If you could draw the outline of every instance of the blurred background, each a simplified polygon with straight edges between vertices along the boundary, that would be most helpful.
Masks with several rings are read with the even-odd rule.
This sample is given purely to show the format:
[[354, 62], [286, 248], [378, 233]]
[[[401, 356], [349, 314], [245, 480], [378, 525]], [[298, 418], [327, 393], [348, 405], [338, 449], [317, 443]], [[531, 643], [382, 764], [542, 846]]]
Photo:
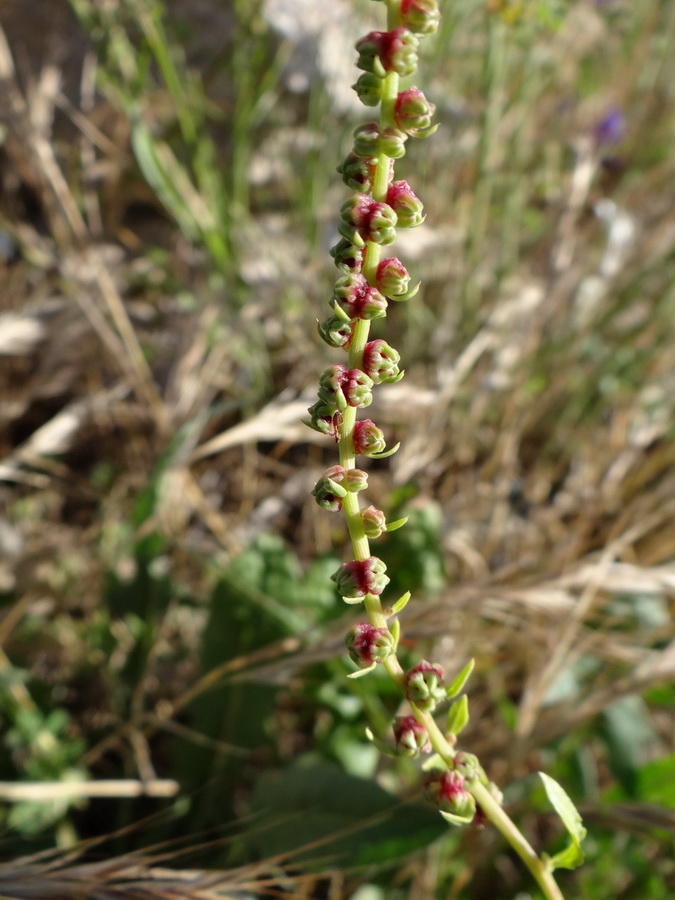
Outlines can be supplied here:
[[[365, 737], [366, 725], [384, 740], [400, 700], [380, 672], [352, 682], [342, 640], [355, 614], [339, 602], [329, 576], [349, 551], [343, 521], [320, 510], [309, 493], [323, 467], [336, 463], [334, 443], [299, 424], [315, 397], [318, 373], [340, 357], [315, 336], [337, 277], [327, 250], [337, 239], [337, 212], [349, 193], [334, 170], [350, 148], [353, 126], [372, 117], [353, 94], [355, 39], [383, 24], [384, 4], [350, 0], [0, 0], [0, 855], [0, 892], [10, 897], [258, 897], [525, 900], [539, 896], [520, 864], [491, 829], [449, 830], [422, 798], [417, 764], [381, 757]], [[425, 226], [400, 236], [395, 249], [423, 288], [374, 327], [401, 352], [407, 377], [378, 391], [369, 414], [402, 449], [391, 459], [369, 462], [369, 501], [410, 523], [376, 544], [392, 575], [391, 596], [414, 592], [403, 618], [403, 660], [433, 659], [453, 674], [475, 656], [464, 743], [505, 791], [506, 806], [538, 851], [554, 852], [565, 842], [534, 773], [541, 769], [558, 779], [581, 809], [589, 831], [586, 866], [560, 878], [567, 897], [666, 900], [674, 895], [675, 769], [675, 269], [675, 5], [667, 0], [447, 0], [439, 33], [423, 42], [416, 83], [436, 105], [439, 130], [429, 141], [412, 141], [396, 170], [426, 203]]]

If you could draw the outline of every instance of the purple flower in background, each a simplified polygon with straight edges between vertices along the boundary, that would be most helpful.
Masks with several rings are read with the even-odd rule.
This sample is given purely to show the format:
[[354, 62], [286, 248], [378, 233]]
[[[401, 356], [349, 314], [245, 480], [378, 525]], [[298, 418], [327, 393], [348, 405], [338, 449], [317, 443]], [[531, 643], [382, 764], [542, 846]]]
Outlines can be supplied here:
[[594, 134], [596, 147], [601, 148], [615, 145], [621, 141], [624, 136], [626, 128], [626, 120], [622, 110], [618, 107], [612, 107], [597, 123], [594, 130]]

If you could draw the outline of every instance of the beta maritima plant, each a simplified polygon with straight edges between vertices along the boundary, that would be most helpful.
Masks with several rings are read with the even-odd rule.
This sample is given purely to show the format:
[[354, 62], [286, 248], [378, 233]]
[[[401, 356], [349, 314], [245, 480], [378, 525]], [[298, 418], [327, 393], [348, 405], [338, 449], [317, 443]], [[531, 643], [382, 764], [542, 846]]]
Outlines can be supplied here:
[[[370, 541], [405, 524], [405, 519], [388, 523], [384, 513], [373, 506], [361, 507], [360, 496], [368, 487], [368, 474], [357, 466], [357, 456], [382, 458], [395, 452], [398, 445], [387, 450], [383, 432], [370, 418], [357, 418], [357, 412], [371, 405], [374, 389], [403, 378], [399, 353], [384, 340], [369, 340], [371, 320], [386, 317], [390, 303], [412, 300], [417, 291], [403, 262], [386, 249], [395, 242], [398, 229], [417, 227], [425, 221], [423, 203], [408, 183], [394, 177], [395, 162], [406, 154], [410, 140], [429, 137], [437, 129], [432, 120], [435, 108], [418, 86], [401, 88], [400, 80], [416, 74], [420, 40], [435, 33], [441, 20], [438, 0], [378, 0], [386, 12], [386, 30], [370, 32], [356, 43], [358, 76], [354, 89], [365, 107], [379, 107], [379, 117], [356, 126], [352, 149], [337, 170], [351, 192], [340, 209], [339, 240], [330, 251], [339, 272], [330, 303], [330, 313], [317, 327], [325, 343], [346, 353], [346, 362], [330, 365], [320, 376], [317, 401], [309, 408], [308, 426], [337, 440], [340, 462], [325, 471], [312, 492], [318, 504], [327, 511], [344, 514], [350, 535], [354, 558], [342, 564], [332, 577], [345, 603], [361, 606], [363, 618], [345, 636], [349, 655], [357, 668], [351, 677], [363, 676], [381, 664], [398, 687], [412, 712], [394, 720], [391, 743], [373, 739], [384, 752], [415, 756], [425, 755], [425, 794], [451, 825], [492, 822], [525, 862], [548, 900], [563, 900], [552, 873], [556, 867], [572, 867], [581, 861], [580, 842], [584, 833], [577, 813], [564, 791], [547, 776], [543, 780], [549, 797], [571, 836], [570, 846], [555, 857], [539, 857], [502, 808], [500, 791], [488, 779], [476, 756], [457, 749], [458, 736], [468, 721], [468, 701], [463, 689], [474, 665], [472, 660], [448, 683], [441, 666], [422, 660], [405, 672], [396, 657], [401, 627], [396, 616], [410, 599], [410, 593], [385, 606], [382, 599], [389, 582], [384, 562], [371, 552]], [[437, 707], [451, 700], [444, 728], [436, 720]]]

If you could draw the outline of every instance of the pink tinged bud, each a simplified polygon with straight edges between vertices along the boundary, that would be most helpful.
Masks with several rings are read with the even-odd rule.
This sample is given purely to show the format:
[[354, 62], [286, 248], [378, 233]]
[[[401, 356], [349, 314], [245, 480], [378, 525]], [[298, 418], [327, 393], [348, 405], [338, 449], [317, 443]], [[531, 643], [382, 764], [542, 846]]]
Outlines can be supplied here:
[[355, 493], [366, 489], [368, 484], [368, 476], [366, 472], [355, 468], [346, 470], [339, 464], [326, 470], [313, 489], [312, 494], [319, 506], [328, 511], [339, 511], [342, 507], [342, 502], [347, 493]]
[[339, 316], [333, 316], [317, 325], [319, 335], [330, 347], [348, 349], [350, 343], [352, 338], [352, 323], [345, 320]]
[[357, 274], [343, 276], [337, 280], [334, 290], [334, 297], [340, 306], [351, 319], [372, 319], [385, 317], [388, 303], [384, 297], [377, 289], [372, 287], [362, 275]]
[[372, 401], [372, 392], [373, 382], [365, 373], [358, 369], [347, 369], [344, 365], [336, 364], [325, 370], [320, 377], [318, 399], [334, 410], [342, 410], [349, 406], [358, 408], [368, 406]]
[[442, 811], [470, 822], [476, 811], [476, 804], [474, 799], [467, 790], [465, 780], [461, 774], [455, 771], [444, 771], [430, 780], [426, 786], [426, 792], [428, 799]]
[[337, 171], [342, 175], [343, 182], [349, 187], [356, 191], [367, 193], [371, 191], [375, 167], [375, 163], [371, 158], [359, 156], [352, 152], [350, 152], [341, 165], [337, 167]]
[[353, 432], [354, 453], [366, 456], [381, 453], [385, 450], [386, 444], [383, 432], [369, 419], [364, 419], [356, 422]]
[[386, 529], [386, 519], [384, 513], [372, 505], [364, 509], [360, 513], [366, 537], [370, 539], [377, 539]]
[[421, 201], [415, 194], [406, 181], [397, 181], [390, 184], [387, 193], [387, 202], [394, 211], [397, 217], [397, 224], [401, 227], [415, 227], [423, 223], [425, 218], [423, 211], [423, 205]]
[[440, 20], [440, 13], [437, 0], [401, 0], [401, 15], [403, 23], [411, 32], [425, 36], [432, 34], [437, 30]]
[[395, 650], [395, 642], [394, 637], [388, 629], [376, 627], [368, 623], [358, 623], [347, 633], [345, 640], [349, 654], [353, 662], [360, 668], [368, 668], [374, 664], [382, 662], [393, 654]]
[[443, 671], [441, 667], [423, 660], [406, 673], [406, 698], [417, 706], [421, 711], [432, 711], [438, 702], [446, 699], [446, 692], [443, 682]]
[[395, 743], [399, 754], [410, 757], [415, 757], [422, 753], [427, 753], [431, 751], [431, 746], [426, 729], [413, 715], [397, 718], [394, 723], [394, 733]]
[[394, 115], [394, 120], [397, 127], [409, 135], [420, 137], [425, 135], [432, 127], [431, 119], [435, 111], [435, 105], [428, 101], [423, 92], [415, 86], [399, 93], [395, 102]]
[[380, 595], [390, 580], [385, 574], [386, 567], [383, 561], [376, 557], [370, 557], [365, 560], [343, 563], [340, 567], [331, 577], [336, 584], [341, 597], [349, 599], [363, 599], [367, 594]]
[[365, 247], [357, 247], [345, 238], [341, 238], [337, 244], [330, 249], [330, 254], [333, 258], [336, 266], [343, 271], [347, 273], [360, 273], [365, 251]]
[[[341, 210], [341, 222], [339, 230], [343, 237], [353, 241], [354, 234], [358, 235], [362, 241], [370, 241], [385, 245], [393, 242], [396, 237], [397, 214], [391, 206], [386, 203], [377, 202], [367, 194], [357, 193], [344, 204]], [[401, 205], [405, 212], [403, 201], [399, 201]]]
[[367, 106], [374, 107], [378, 105], [381, 101], [384, 79], [373, 72], [364, 72], [352, 87], [357, 94], [362, 103]]
[[366, 344], [363, 355], [363, 368], [375, 384], [386, 383], [393, 383], [399, 380], [403, 376], [398, 366], [401, 357], [398, 352], [382, 339], [377, 339]]
[[406, 294], [408, 290], [410, 280], [410, 276], [406, 268], [397, 257], [383, 259], [378, 265], [376, 276], [376, 284], [379, 291], [385, 296], [391, 299], [395, 299]]
[[355, 47], [358, 54], [358, 58], [356, 63], [357, 67], [366, 72], [375, 74], [381, 77], [385, 75], [386, 71], [380, 58], [385, 44], [386, 32], [373, 31], [367, 34], [356, 42]]
[[381, 41], [380, 58], [382, 65], [387, 72], [392, 71], [396, 72], [403, 77], [413, 74], [417, 68], [419, 40], [408, 28], [400, 27], [384, 34]]

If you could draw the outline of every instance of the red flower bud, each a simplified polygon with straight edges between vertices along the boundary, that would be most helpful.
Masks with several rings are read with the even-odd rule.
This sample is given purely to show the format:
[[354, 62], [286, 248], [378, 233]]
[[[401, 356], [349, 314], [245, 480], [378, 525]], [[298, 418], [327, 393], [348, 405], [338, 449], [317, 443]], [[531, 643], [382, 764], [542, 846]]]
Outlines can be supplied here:
[[344, 365], [336, 364], [325, 370], [320, 377], [319, 399], [336, 410], [344, 410], [347, 406], [356, 407], [366, 407], [372, 402], [372, 392], [373, 382], [365, 373], [357, 369], [347, 369]]
[[329, 251], [338, 269], [348, 273], [360, 273], [365, 251], [365, 247], [357, 247], [345, 238], [341, 238], [337, 244], [332, 247]]
[[385, 574], [386, 567], [383, 561], [376, 557], [370, 557], [365, 560], [359, 560], [343, 563], [340, 567], [330, 578], [335, 581], [340, 595], [346, 598], [363, 598], [367, 594], [380, 595], [390, 580]]
[[[376, 202], [372, 197], [362, 193], [357, 193], [342, 206], [340, 232], [343, 236], [352, 241], [355, 232], [364, 241], [370, 241], [380, 244], [389, 244], [395, 240], [397, 216], [392, 207], [385, 203]], [[404, 209], [404, 201], [400, 199], [399, 203]], [[398, 196], [395, 191], [394, 196]]]
[[415, 86], [399, 93], [395, 102], [394, 119], [396, 126], [401, 130], [410, 135], [420, 137], [432, 129], [431, 119], [435, 111], [435, 105], [427, 100], [423, 92]]
[[434, 776], [427, 782], [426, 789], [427, 798], [442, 811], [461, 818], [471, 821], [476, 811], [476, 804], [474, 798], [466, 789], [465, 780], [461, 774], [455, 771], [445, 771]]
[[406, 673], [406, 698], [417, 706], [421, 711], [432, 711], [438, 702], [446, 699], [446, 692], [443, 682], [443, 669], [438, 665], [423, 660]]
[[369, 419], [363, 419], [355, 423], [353, 434], [353, 440], [355, 453], [370, 457], [372, 454], [381, 453], [385, 450], [386, 444], [383, 432]]
[[400, 754], [412, 757], [417, 756], [421, 753], [427, 753], [431, 751], [431, 746], [426, 729], [414, 716], [397, 717], [394, 723], [394, 735], [396, 746]]
[[366, 343], [363, 355], [363, 368], [375, 384], [386, 383], [393, 383], [399, 380], [402, 376], [398, 366], [400, 359], [400, 354], [385, 341], [380, 339]]
[[395, 257], [383, 259], [378, 265], [376, 276], [376, 284], [379, 291], [385, 296], [394, 300], [398, 297], [405, 295], [408, 290], [410, 280], [410, 276], [406, 268], [400, 260]]
[[333, 295], [340, 305], [351, 319], [372, 319], [386, 316], [387, 302], [383, 295], [369, 284], [365, 277], [360, 274], [344, 275], [336, 281]]
[[387, 193], [387, 203], [394, 211], [397, 218], [397, 224], [402, 227], [416, 227], [424, 222], [423, 206], [422, 202], [415, 194], [406, 181], [397, 181], [390, 184]]
[[387, 628], [379, 628], [367, 623], [359, 623], [352, 628], [346, 636], [345, 641], [352, 661], [361, 668], [366, 668], [376, 663], [381, 663], [393, 654], [395, 647], [394, 637]]
[[406, 28], [400, 27], [388, 32], [371, 32], [357, 42], [355, 48], [359, 55], [356, 67], [379, 76], [384, 76], [387, 72], [394, 71], [403, 76], [411, 75], [417, 68], [418, 56], [417, 52], [419, 44], [418, 40], [413, 33]]

